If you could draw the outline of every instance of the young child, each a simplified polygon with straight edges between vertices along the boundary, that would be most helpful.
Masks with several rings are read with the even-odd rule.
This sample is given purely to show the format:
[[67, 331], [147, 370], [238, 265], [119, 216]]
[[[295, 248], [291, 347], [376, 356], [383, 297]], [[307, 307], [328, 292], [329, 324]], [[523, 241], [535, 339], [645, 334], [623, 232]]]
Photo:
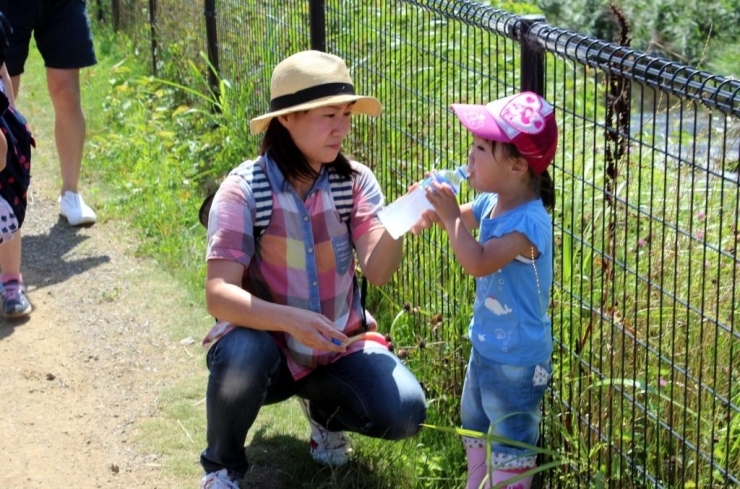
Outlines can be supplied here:
[[[424, 217], [421, 228], [435, 221], [445, 229], [456, 258], [466, 273], [476, 278], [476, 294], [469, 334], [472, 346], [461, 402], [462, 428], [482, 433], [489, 433], [531, 445], [538, 443], [541, 404], [551, 373], [551, 322], [547, 315], [552, 279], [552, 224], [548, 212], [554, 207], [554, 184], [547, 170], [555, 154], [558, 132], [552, 106], [536, 93], [524, 92], [483, 105], [452, 104], [453, 111], [474, 138], [468, 157], [469, 186], [479, 193], [471, 203], [459, 206], [451, 187], [435, 183], [426, 195], [435, 208]], [[491, 457], [489, 461], [484, 439], [465, 437], [468, 468], [467, 489], [498, 486], [516, 489], [529, 489], [532, 483], [532, 476], [506, 483], [535, 467], [536, 457], [533, 451], [498, 442], [491, 443]], [[477, 229], [478, 239], [471, 233]]]
[[23, 116], [15, 109], [12, 85], [5, 63], [9, 40], [12, 28], [0, 11], [0, 276], [2, 304], [2, 314], [7, 318], [18, 318], [31, 313], [32, 307], [26, 295], [20, 270], [21, 262], [21, 237], [19, 232], [25, 217], [27, 202], [27, 192], [30, 182], [31, 147], [35, 145], [34, 139]]
[[[24, 219], [27, 199], [26, 194], [30, 179], [30, 148], [32, 144], [32, 137], [24, 119], [13, 107], [7, 94], [4, 73], [6, 73], [4, 65], [0, 65], [0, 244], [13, 238], [14, 234], [19, 230]], [[20, 139], [27, 139], [23, 143]]]

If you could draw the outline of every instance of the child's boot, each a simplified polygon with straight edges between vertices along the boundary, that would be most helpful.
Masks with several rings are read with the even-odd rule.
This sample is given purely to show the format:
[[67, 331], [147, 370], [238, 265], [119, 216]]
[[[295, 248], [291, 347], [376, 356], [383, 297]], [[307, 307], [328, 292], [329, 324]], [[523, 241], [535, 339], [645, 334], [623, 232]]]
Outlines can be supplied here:
[[516, 478], [536, 467], [536, 456], [514, 456], [510, 454], [498, 453], [491, 453], [492, 476], [491, 487], [503, 489], [530, 489], [532, 485], [533, 479], [532, 475], [525, 476], [509, 483], [506, 482], [511, 479]]
[[532, 485], [533, 476], [527, 476], [507, 484], [506, 481], [516, 477], [532, 469], [530, 468], [522, 468], [524, 469], [495, 470], [492, 475], [493, 483], [491, 487], [496, 487], [502, 489], [530, 489]]
[[466, 450], [466, 454], [468, 469], [468, 475], [466, 489], [478, 489], [482, 487], [487, 488], [491, 487], [488, 480], [485, 485], [481, 485], [486, 477], [488, 471], [487, 460], [487, 452], [484, 440], [475, 438], [464, 437], [464, 442]]

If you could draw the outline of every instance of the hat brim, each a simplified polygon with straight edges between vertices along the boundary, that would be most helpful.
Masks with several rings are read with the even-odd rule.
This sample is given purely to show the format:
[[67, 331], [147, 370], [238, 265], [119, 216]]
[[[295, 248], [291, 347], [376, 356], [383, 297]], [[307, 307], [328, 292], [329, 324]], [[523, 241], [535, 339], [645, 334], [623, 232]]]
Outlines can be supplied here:
[[250, 129], [252, 134], [257, 134], [265, 130], [269, 124], [270, 120], [281, 115], [323, 107], [327, 106], [338, 105], [354, 102], [351, 108], [352, 113], [366, 114], [374, 117], [380, 115], [382, 108], [381, 103], [375, 97], [356, 95], [333, 95], [276, 111], [267, 113], [258, 117], [254, 118], [250, 121]]
[[486, 106], [474, 104], [452, 104], [450, 107], [465, 128], [474, 135], [491, 141], [495, 141], [507, 143], [513, 142], [497, 122]]

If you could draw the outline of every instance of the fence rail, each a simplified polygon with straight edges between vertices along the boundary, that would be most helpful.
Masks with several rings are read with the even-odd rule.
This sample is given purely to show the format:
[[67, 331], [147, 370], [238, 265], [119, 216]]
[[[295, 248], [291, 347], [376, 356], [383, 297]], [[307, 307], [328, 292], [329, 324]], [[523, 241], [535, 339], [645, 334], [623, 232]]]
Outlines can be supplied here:
[[[246, 110], [251, 117], [266, 108], [271, 69], [280, 59], [300, 49], [322, 48], [346, 58], [357, 86], [384, 101], [384, 114], [376, 121], [357, 120], [350, 145], [354, 157], [373, 166], [391, 201], [432, 167], [453, 167], [466, 156], [468, 139], [447, 109], [453, 101], [485, 102], [527, 88], [543, 93], [555, 106], [562, 136], [553, 171], [559, 194], [553, 219], [557, 246], [555, 284], [551, 305], [555, 340], [555, 370], [544, 429], [544, 443], [573, 455], [574, 462], [547, 475], [550, 486], [673, 487], [730, 486], [740, 482], [740, 330], [737, 324], [740, 301], [740, 182], [740, 82], [550, 25], [539, 16], [519, 16], [470, 1], [323, 1], [157, 0], [156, 10], [176, 19], [166, 23], [151, 16], [154, 66], [166, 66], [168, 51], [156, 46], [176, 47], [177, 56], [197, 61], [203, 49], [221, 77], [249, 87], [254, 96]], [[419, 311], [407, 343], [422, 358], [430, 352], [413, 347], [420, 337], [446, 344], [454, 352], [452, 363], [442, 369], [420, 362], [417, 371], [434, 388], [458, 389], [464, 364], [464, 334], [472, 293], [472, 282], [457, 271], [442, 235], [434, 232], [406, 243], [409, 255], [390, 290], [395, 302]], [[123, 2], [140, 13], [151, 7], [141, 0]], [[121, 12], [121, 0], [114, 0], [113, 12]]]

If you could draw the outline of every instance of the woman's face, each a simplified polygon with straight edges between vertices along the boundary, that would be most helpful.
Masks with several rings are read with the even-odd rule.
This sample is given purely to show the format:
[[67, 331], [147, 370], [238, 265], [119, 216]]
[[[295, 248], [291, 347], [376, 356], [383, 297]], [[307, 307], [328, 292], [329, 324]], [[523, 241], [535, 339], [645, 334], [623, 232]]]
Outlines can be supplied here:
[[342, 143], [350, 129], [351, 103], [334, 106], [328, 106], [301, 112], [292, 113], [280, 117], [281, 122], [289, 132], [298, 149], [302, 152], [311, 166], [318, 172], [322, 164], [333, 162], [341, 149]]

